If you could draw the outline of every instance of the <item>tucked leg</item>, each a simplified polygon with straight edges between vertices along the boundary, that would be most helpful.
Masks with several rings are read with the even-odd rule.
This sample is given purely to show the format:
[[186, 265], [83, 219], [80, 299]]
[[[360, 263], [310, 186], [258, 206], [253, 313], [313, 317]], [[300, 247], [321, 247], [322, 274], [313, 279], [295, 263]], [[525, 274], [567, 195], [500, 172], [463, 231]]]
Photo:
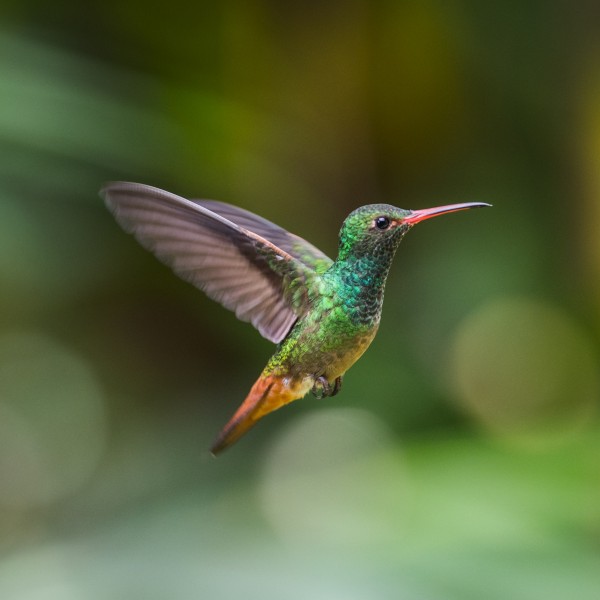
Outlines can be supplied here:
[[342, 382], [343, 376], [340, 376], [335, 379], [334, 385], [331, 391], [331, 396], [334, 396], [340, 392], [342, 387]]
[[332, 388], [328, 380], [323, 376], [321, 376], [316, 379], [311, 391], [314, 396], [319, 399], [332, 395]]

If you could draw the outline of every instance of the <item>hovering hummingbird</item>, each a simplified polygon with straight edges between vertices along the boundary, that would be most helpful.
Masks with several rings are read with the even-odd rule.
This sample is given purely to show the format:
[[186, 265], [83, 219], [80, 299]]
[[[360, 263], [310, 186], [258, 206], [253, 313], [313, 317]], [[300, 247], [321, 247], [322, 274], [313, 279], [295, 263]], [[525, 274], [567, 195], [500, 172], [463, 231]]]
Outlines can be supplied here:
[[178, 274], [235, 313], [240, 320], [251, 322], [264, 337], [277, 344], [277, 348], [246, 398], [214, 442], [210, 452], [216, 454], [234, 443], [263, 416], [311, 392], [318, 397], [333, 396], [341, 390], [343, 374], [366, 350], [376, 334], [380, 320], [386, 279], [396, 250], [404, 235], [417, 223], [439, 215], [489, 205], [481, 202], [456, 204], [427, 209], [407, 210], [384, 204], [367, 205], [354, 210], [345, 220], [340, 231], [338, 258], [333, 261], [310, 243], [261, 217], [235, 206], [213, 200], [190, 200], [144, 184], [116, 182], [106, 185], [100, 193], [120, 225]]

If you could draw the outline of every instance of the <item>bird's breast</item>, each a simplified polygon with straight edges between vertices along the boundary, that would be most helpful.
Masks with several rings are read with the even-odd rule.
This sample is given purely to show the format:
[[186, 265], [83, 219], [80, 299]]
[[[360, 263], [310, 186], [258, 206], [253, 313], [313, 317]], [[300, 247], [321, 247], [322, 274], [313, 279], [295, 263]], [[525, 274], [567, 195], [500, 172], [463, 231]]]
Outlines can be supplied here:
[[328, 360], [324, 361], [325, 364], [324, 375], [330, 382], [341, 376], [358, 360], [370, 345], [376, 333], [376, 327], [371, 331], [357, 335], [348, 340], [342, 340], [338, 347], [330, 353]]
[[312, 300], [310, 310], [300, 317], [267, 366], [266, 372], [299, 378], [324, 376], [331, 382], [346, 372], [363, 354], [374, 338], [378, 328], [381, 311], [381, 290], [370, 289], [365, 293], [361, 293], [360, 285], [350, 290], [345, 282], [342, 286], [339, 279], [334, 280], [323, 278], [319, 292]]
[[348, 369], [365, 351], [373, 340], [378, 328], [378, 320], [367, 325], [355, 323], [345, 310], [337, 303], [326, 304], [314, 309], [297, 323], [290, 335], [284, 342], [276, 356], [285, 370], [295, 376], [302, 377], [306, 375], [324, 376], [331, 381], [344, 374]]

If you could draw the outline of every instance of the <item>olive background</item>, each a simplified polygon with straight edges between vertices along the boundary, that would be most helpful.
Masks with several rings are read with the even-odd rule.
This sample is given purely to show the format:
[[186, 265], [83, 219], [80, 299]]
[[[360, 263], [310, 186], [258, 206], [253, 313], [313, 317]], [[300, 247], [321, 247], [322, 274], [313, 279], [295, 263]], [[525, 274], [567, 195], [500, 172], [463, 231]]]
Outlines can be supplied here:
[[[501, 600], [596, 599], [600, 588], [600, 343], [600, 13], [596, 2], [359, 1], [335, 2], [96, 2], [9, 0], [0, 8], [0, 595], [7, 600], [187, 599], [191, 598]], [[174, 275], [119, 228], [97, 194], [107, 180], [140, 181], [188, 197], [212, 198], [236, 204], [272, 220], [335, 256], [338, 230], [347, 213], [364, 203], [387, 202], [407, 209], [470, 201], [489, 202], [494, 208], [452, 215], [420, 224], [404, 239], [391, 270], [380, 330], [371, 348], [347, 374], [341, 395], [320, 401], [310, 396], [273, 414], [217, 460], [207, 453], [211, 441], [244, 397], [274, 349], [260, 334]]]

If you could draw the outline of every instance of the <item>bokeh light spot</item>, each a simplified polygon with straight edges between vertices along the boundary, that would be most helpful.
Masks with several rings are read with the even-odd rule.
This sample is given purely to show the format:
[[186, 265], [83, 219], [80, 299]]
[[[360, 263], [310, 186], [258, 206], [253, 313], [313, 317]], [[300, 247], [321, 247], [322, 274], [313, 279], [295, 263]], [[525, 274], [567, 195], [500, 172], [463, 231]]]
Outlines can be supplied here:
[[91, 475], [103, 452], [106, 435], [106, 423], [103, 397], [96, 379], [85, 361], [53, 340], [38, 334], [21, 332], [0, 336], [0, 457], [0, 505], [23, 509], [35, 507], [58, 499], [74, 491]]
[[334, 548], [348, 544], [373, 544], [395, 537], [401, 522], [402, 506], [406, 504], [407, 484], [404, 464], [384, 424], [370, 413], [359, 409], [332, 409], [317, 412], [297, 421], [276, 440], [266, 460], [260, 491], [263, 509], [270, 522], [283, 538], [290, 543], [310, 543]]
[[579, 429], [590, 420], [597, 406], [599, 387], [597, 365], [593, 344], [586, 332], [564, 311], [547, 303], [527, 298], [508, 297], [488, 303], [464, 321], [456, 334], [452, 348], [452, 365], [454, 382], [458, 397], [463, 407], [487, 428], [499, 434], [511, 435], [534, 441], [554, 439]]

